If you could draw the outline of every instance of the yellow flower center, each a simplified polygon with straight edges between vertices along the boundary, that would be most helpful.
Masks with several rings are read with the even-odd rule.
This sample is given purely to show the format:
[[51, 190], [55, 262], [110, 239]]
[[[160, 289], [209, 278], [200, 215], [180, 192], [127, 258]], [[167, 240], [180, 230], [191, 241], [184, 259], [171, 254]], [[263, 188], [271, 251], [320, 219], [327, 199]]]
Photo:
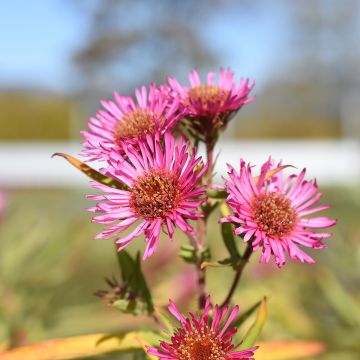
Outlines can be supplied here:
[[180, 199], [179, 181], [175, 174], [173, 174], [161, 169], [147, 173], [137, 179], [133, 187], [130, 199], [130, 205], [134, 212], [145, 219], [165, 218], [170, 213], [178, 206]]
[[187, 333], [182, 341], [182, 343], [177, 350], [177, 355], [179, 360], [226, 360], [227, 358], [226, 353], [223, 348], [223, 343], [221, 338], [216, 336], [216, 335], [208, 326], [204, 326], [201, 330], [193, 329], [193, 331]]
[[152, 133], [155, 127], [154, 118], [153, 114], [151, 113], [149, 109], [136, 108], [135, 110], [127, 113], [123, 115], [122, 119], [115, 124], [114, 135], [116, 140], [120, 141], [126, 138], [135, 138], [148, 133]]
[[214, 106], [218, 107], [223, 106], [228, 98], [230, 91], [222, 89], [218, 86], [210, 85], [201, 85], [190, 89], [188, 95], [188, 103], [200, 104], [204, 110], [211, 110]]
[[297, 216], [296, 211], [292, 208], [290, 199], [284, 195], [276, 192], [270, 192], [268, 193], [262, 194], [254, 198], [252, 202], [253, 216], [255, 221], [261, 230], [271, 237], [276, 237], [280, 238], [289, 234], [295, 227], [297, 220]]

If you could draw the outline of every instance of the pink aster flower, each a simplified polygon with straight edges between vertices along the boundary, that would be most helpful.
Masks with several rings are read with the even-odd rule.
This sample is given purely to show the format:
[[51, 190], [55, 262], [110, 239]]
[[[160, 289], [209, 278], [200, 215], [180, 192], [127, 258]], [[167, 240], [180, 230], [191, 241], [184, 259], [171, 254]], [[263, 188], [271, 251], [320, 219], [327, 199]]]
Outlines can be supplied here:
[[307, 216], [328, 208], [329, 205], [315, 205], [322, 195], [319, 191], [315, 180], [310, 181], [304, 180], [305, 170], [304, 168], [299, 175], [292, 175], [286, 178], [282, 170], [270, 177], [269, 170], [276, 168], [270, 158], [262, 167], [258, 178], [253, 178], [251, 166], [243, 161], [240, 162], [240, 170], [239, 174], [228, 164], [230, 180], [225, 180], [228, 194], [227, 202], [234, 214], [222, 219], [221, 222], [232, 222], [236, 224], [235, 233], [243, 236], [245, 242], [251, 241], [254, 252], [262, 246], [262, 254], [259, 261], [269, 262], [271, 255], [275, 257], [276, 264], [280, 267], [285, 264], [285, 253], [292, 259], [310, 263], [316, 262], [301, 249], [299, 245], [320, 250], [326, 246], [322, 241], [332, 235], [327, 232], [315, 231], [316, 227], [322, 229], [335, 225], [336, 221], [324, 216], [310, 217]]
[[174, 92], [181, 100], [181, 104], [185, 109], [185, 113], [189, 120], [185, 125], [189, 127], [200, 140], [212, 143], [216, 140], [219, 130], [225, 128], [231, 116], [243, 106], [254, 100], [254, 97], [249, 97], [249, 94], [254, 87], [254, 83], [250, 84], [248, 79], [242, 79], [236, 84], [234, 80], [234, 73], [229, 69], [225, 70], [220, 68], [219, 82], [215, 85], [215, 72], [209, 72], [207, 76], [207, 83], [202, 85], [198, 72], [194, 69], [189, 75], [191, 87], [181, 86], [175, 78], [169, 78], [168, 82]]
[[[239, 311], [238, 306], [234, 306], [227, 318], [228, 311], [228, 307], [221, 309], [216, 304], [213, 313], [211, 320], [209, 316], [210, 311], [213, 309], [210, 303], [210, 297], [208, 297], [202, 315], [198, 317], [194, 313], [190, 312], [189, 317], [185, 317], [179, 312], [174, 303], [170, 299], [168, 307], [171, 314], [180, 322], [180, 326], [171, 337], [170, 342], [161, 341], [159, 348], [147, 346], [148, 354], [156, 356], [161, 360], [228, 360], [232, 359], [243, 360], [253, 360], [254, 351], [258, 348], [254, 347], [246, 350], [236, 351], [231, 339], [238, 329], [229, 327]], [[220, 324], [225, 321], [224, 325]]]
[[[183, 231], [190, 234], [194, 232], [192, 226], [187, 223], [186, 219], [196, 220], [203, 215], [196, 210], [207, 199], [204, 197], [205, 187], [201, 185], [201, 178], [206, 170], [201, 157], [195, 157], [196, 150], [189, 148], [190, 144], [181, 138], [175, 144], [175, 139], [170, 133], [166, 133], [160, 141], [160, 136], [153, 138], [149, 135], [135, 147], [130, 144], [124, 144], [124, 156], [116, 151], [112, 151], [109, 156], [107, 174], [127, 187], [123, 190], [109, 187], [93, 181], [92, 186], [104, 192], [104, 195], [92, 195], [88, 197], [101, 202], [89, 211], [101, 213], [93, 218], [93, 221], [104, 224], [108, 227], [95, 238], [117, 238], [116, 242], [119, 246], [119, 252], [136, 238], [144, 234], [147, 245], [144, 255], [144, 259], [152, 255], [156, 248], [162, 227], [172, 240], [174, 232], [174, 226], [178, 226]], [[122, 237], [122, 233], [137, 222], [141, 222], [127, 235]]]
[[157, 88], [155, 84], [150, 84], [149, 92], [145, 86], [142, 86], [141, 90], [135, 88], [136, 102], [129, 96], [122, 96], [115, 92], [114, 95], [114, 101], [108, 101], [102, 100], [101, 105], [105, 108], [96, 112], [96, 117], [91, 117], [88, 124], [89, 130], [81, 132], [84, 137], [83, 147], [87, 148], [82, 151], [82, 154], [92, 160], [97, 160], [106, 159], [110, 151], [115, 148], [122, 151], [122, 143], [126, 142], [136, 146], [138, 138], [143, 138], [147, 134], [153, 135], [158, 132], [162, 135], [168, 130], [171, 129], [182, 116], [182, 113], [178, 111], [179, 103], [177, 99], [170, 99], [167, 88], [163, 86]]

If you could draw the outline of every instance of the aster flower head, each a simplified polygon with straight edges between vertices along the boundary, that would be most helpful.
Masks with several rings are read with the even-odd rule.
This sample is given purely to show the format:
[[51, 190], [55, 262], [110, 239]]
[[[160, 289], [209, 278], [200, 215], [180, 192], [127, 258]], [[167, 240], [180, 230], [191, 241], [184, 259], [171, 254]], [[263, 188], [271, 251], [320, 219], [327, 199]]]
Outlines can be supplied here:
[[[123, 190], [110, 187], [96, 182], [91, 183], [93, 187], [104, 192], [104, 195], [90, 195], [89, 198], [100, 201], [97, 205], [89, 210], [101, 214], [94, 217], [93, 221], [104, 224], [108, 227], [95, 238], [115, 238], [120, 250], [124, 248], [140, 235], [145, 235], [146, 247], [144, 259], [152, 255], [157, 246], [162, 227], [172, 240], [174, 233], [174, 227], [176, 226], [186, 233], [193, 234], [194, 230], [187, 220], [196, 220], [203, 215], [196, 211], [205, 200], [205, 187], [201, 185], [201, 178], [208, 167], [202, 163], [202, 157], [197, 157], [195, 148], [190, 149], [190, 144], [181, 138], [175, 144], [175, 139], [170, 133], [166, 133], [162, 140], [159, 135], [154, 138], [149, 135], [143, 140], [139, 140], [138, 146], [134, 147], [130, 144], [124, 144], [124, 155], [114, 150], [109, 155], [109, 166], [106, 170], [108, 175], [127, 187]], [[124, 237], [122, 233], [137, 223], [136, 228]]]
[[231, 339], [238, 329], [229, 327], [240, 309], [236, 305], [230, 312], [228, 307], [220, 309], [218, 305], [215, 305], [211, 320], [209, 314], [213, 310], [209, 296], [206, 301], [205, 308], [201, 316], [197, 316], [190, 311], [188, 318], [182, 315], [170, 299], [168, 307], [171, 314], [180, 322], [180, 326], [171, 337], [170, 342], [161, 341], [158, 348], [147, 346], [148, 354], [156, 356], [161, 360], [228, 360], [232, 359], [243, 360], [253, 360], [254, 351], [258, 348], [254, 347], [246, 350], [236, 351]]
[[[302, 246], [321, 250], [326, 245], [321, 241], [331, 236], [329, 232], [315, 231], [316, 228], [323, 229], [335, 225], [336, 221], [325, 216], [309, 217], [307, 216], [328, 208], [327, 204], [314, 206], [322, 195], [319, 191], [315, 180], [310, 181], [304, 180], [305, 168], [297, 175], [292, 175], [286, 178], [283, 173], [283, 168], [274, 166], [273, 160], [269, 159], [262, 167], [259, 176], [254, 179], [250, 165], [241, 160], [239, 174], [228, 164], [230, 180], [225, 180], [228, 194], [227, 202], [234, 214], [224, 218], [220, 222], [232, 222], [236, 224], [235, 234], [242, 235], [245, 242], [251, 242], [254, 251], [262, 247], [260, 261], [268, 262], [273, 255], [279, 268], [285, 264], [286, 253], [291, 259], [312, 264], [316, 262], [299, 247]], [[276, 168], [280, 171], [269, 172]]]
[[180, 99], [182, 105], [185, 109], [185, 114], [189, 120], [184, 124], [188, 127], [195, 137], [213, 146], [219, 134], [219, 131], [225, 128], [231, 116], [243, 106], [254, 100], [254, 97], [249, 97], [249, 94], [254, 87], [254, 83], [250, 84], [248, 79], [241, 79], [237, 84], [234, 79], [234, 73], [229, 69], [220, 69], [219, 81], [217, 85], [214, 80], [215, 76], [215, 72], [209, 72], [207, 76], [207, 83], [203, 85], [196, 69], [189, 73], [190, 87], [180, 85], [175, 78], [169, 78], [168, 82], [174, 92]]
[[103, 108], [97, 112], [95, 117], [91, 117], [88, 124], [89, 130], [81, 132], [84, 138], [83, 146], [86, 148], [81, 153], [91, 160], [106, 160], [111, 150], [114, 149], [124, 153], [122, 144], [125, 142], [136, 146], [137, 140], [143, 138], [148, 134], [153, 135], [156, 133], [163, 135], [166, 131], [172, 128], [183, 115], [179, 111], [179, 101], [175, 98], [171, 99], [168, 95], [169, 90], [163, 86], [157, 87], [153, 82], [148, 89], [144, 86], [139, 89], [135, 89], [136, 102], [129, 96], [122, 96], [115, 92], [113, 101], [100, 101]]

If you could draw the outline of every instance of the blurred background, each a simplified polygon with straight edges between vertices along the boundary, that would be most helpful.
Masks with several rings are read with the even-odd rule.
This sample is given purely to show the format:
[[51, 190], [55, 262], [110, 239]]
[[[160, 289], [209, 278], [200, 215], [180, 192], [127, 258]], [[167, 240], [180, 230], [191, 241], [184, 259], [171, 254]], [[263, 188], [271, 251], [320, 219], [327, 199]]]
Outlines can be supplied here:
[[[264, 340], [291, 339], [308, 339], [325, 341], [329, 352], [316, 358], [352, 360], [360, 358], [360, 143], [360, 2], [353, 0], [305, 0], [301, 1], [231, 0], [150, 0], [67, 0], [2, 1], [0, 18], [0, 342], [10, 338], [14, 345], [56, 337], [106, 331], [117, 331], [129, 327], [129, 318], [103, 306], [92, 292], [105, 287], [102, 277], [117, 274], [112, 242], [91, 240], [100, 228], [91, 222], [85, 208], [91, 205], [84, 197], [89, 191], [87, 179], [59, 158], [50, 159], [52, 152], [61, 151], [77, 155], [81, 149], [80, 130], [86, 127], [87, 119], [99, 106], [99, 99], [111, 97], [114, 90], [131, 95], [134, 88], [150, 82], [163, 83], [171, 75], [186, 83], [188, 71], [197, 68], [204, 78], [209, 70], [230, 66], [238, 76], [256, 80], [256, 101], [240, 111], [225, 133], [218, 169], [220, 175], [225, 169], [225, 161], [236, 163], [239, 156], [258, 164], [270, 155], [301, 168], [306, 166], [310, 177], [316, 176], [327, 201], [333, 205], [328, 214], [340, 220], [325, 252], [311, 252], [318, 262], [313, 266], [290, 263], [281, 270], [252, 261], [236, 298], [244, 310], [264, 295], [269, 295], [270, 317], [262, 336]], [[162, 250], [145, 264], [157, 298], [165, 303], [171, 290], [186, 309], [191, 288], [191, 267], [177, 261], [178, 241], [171, 244], [163, 240]], [[225, 293], [217, 285], [230, 275], [227, 269], [208, 272], [219, 302]], [[216, 213], [213, 218], [212, 247], [217, 248]], [[141, 328], [143, 319], [137, 318], [132, 324]]]

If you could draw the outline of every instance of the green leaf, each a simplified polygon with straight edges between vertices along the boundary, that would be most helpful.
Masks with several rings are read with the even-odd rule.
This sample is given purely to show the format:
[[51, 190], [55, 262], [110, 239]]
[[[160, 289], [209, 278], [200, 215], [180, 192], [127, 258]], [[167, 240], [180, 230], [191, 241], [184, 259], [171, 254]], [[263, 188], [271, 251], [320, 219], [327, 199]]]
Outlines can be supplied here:
[[247, 332], [240, 347], [240, 349], [246, 349], [251, 347], [255, 345], [256, 341], [260, 334], [262, 330], [266, 320], [267, 316], [267, 301], [265, 296], [259, 307], [255, 321]]
[[209, 262], [205, 261], [201, 263], [201, 268], [203, 269], [207, 267], [213, 267], [217, 268], [226, 267], [233, 267], [234, 265], [231, 259], [229, 258], [214, 262]]
[[132, 277], [135, 271], [136, 263], [125, 249], [121, 251], [117, 252], [117, 258], [121, 273], [122, 277], [123, 282], [128, 282]]
[[182, 245], [180, 250], [179, 255], [185, 262], [194, 264], [206, 262], [211, 259], [211, 253], [209, 248], [207, 247], [201, 250], [196, 249], [194, 246], [186, 244], [187, 245]]
[[70, 155], [63, 153], [54, 153], [51, 157], [58, 156], [65, 158], [68, 162], [92, 179], [98, 182], [113, 188], [124, 190], [128, 189], [125, 185], [119, 182], [112, 178], [106, 176], [102, 174], [96, 170], [90, 167], [86, 164], [75, 158]]
[[168, 315], [167, 317], [168, 311], [164, 311], [163, 309], [159, 307], [155, 307], [154, 314], [155, 312], [155, 315], [161, 322], [164, 326], [168, 332], [169, 334], [173, 334], [175, 332], [175, 328], [174, 327], [169, 319]]
[[[232, 263], [236, 266], [239, 262], [241, 259], [241, 257], [239, 253], [237, 248], [236, 241], [233, 231], [231, 223], [224, 223], [222, 224], [221, 225], [221, 231], [223, 240], [226, 247], [230, 255], [230, 259]], [[221, 215], [224, 217], [229, 215], [230, 213], [228, 207], [226, 203], [222, 203], [220, 207]]]
[[115, 352], [121, 353], [138, 351], [143, 349], [145, 345], [158, 345], [159, 341], [162, 337], [160, 334], [149, 331], [141, 331], [137, 332], [132, 332], [117, 334], [97, 334], [50, 340], [17, 348], [0, 354], [0, 360], [62, 360], [87, 358]]
[[209, 247], [205, 247], [199, 254], [200, 254], [200, 260], [201, 262], [208, 261], [211, 259], [211, 254], [210, 249]]
[[117, 253], [117, 257], [122, 276], [123, 284], [126, 288], [126, 297], [115, 302], [114, 305], [117, 309], [127, 313], [132, 313], [135, 315], [142, 313], [146, 310], [148, 314], [152, 314], [154, 310], [154, 307], [150, 291], [147, 285], [145, 278], [141, 269], [141, 263], [140, 254], [138, 251], [135, 261], [126, 251], [125, 249]]
[[234, 327], [238, 327], [242, 325], [253, 313], [261, 304], [261, 301], [260, 301], [256, 303], [243, 313], [236, 317], [232, 323], [233, 328]]
[[199, 260], [196, 248], [194, 246], [185, 244], [187, 245], [182, 245], [180, 249], [179, 255], [185, 262], [194, 264], [198, 263]]
[[148, 305], [145, 303], [136, 299], [131, 300], [125, 299], [121, 299], [116, 301], [111, 305], [114, 307], [124, 313], [126, 313], [136, 315], [140, 315], [146, 313], [148, 310]]
[[228, 193], [224, 190], [218, 190], [210, 189], [206, 191], [206, 195], [210, 198], [215, 199], [226, 199], [228, 195]]
[[152, 314], [154, 310], [154, 307], [151, 294], [145, 278], [141, 269], [141, 264], [140, 253], [138, 252], [136, 261], [137, 263], [135, 280], [140, 287], [140, 293], [141, 297], [145, 302], [147, 305], [147, 310], [149, 314]]

